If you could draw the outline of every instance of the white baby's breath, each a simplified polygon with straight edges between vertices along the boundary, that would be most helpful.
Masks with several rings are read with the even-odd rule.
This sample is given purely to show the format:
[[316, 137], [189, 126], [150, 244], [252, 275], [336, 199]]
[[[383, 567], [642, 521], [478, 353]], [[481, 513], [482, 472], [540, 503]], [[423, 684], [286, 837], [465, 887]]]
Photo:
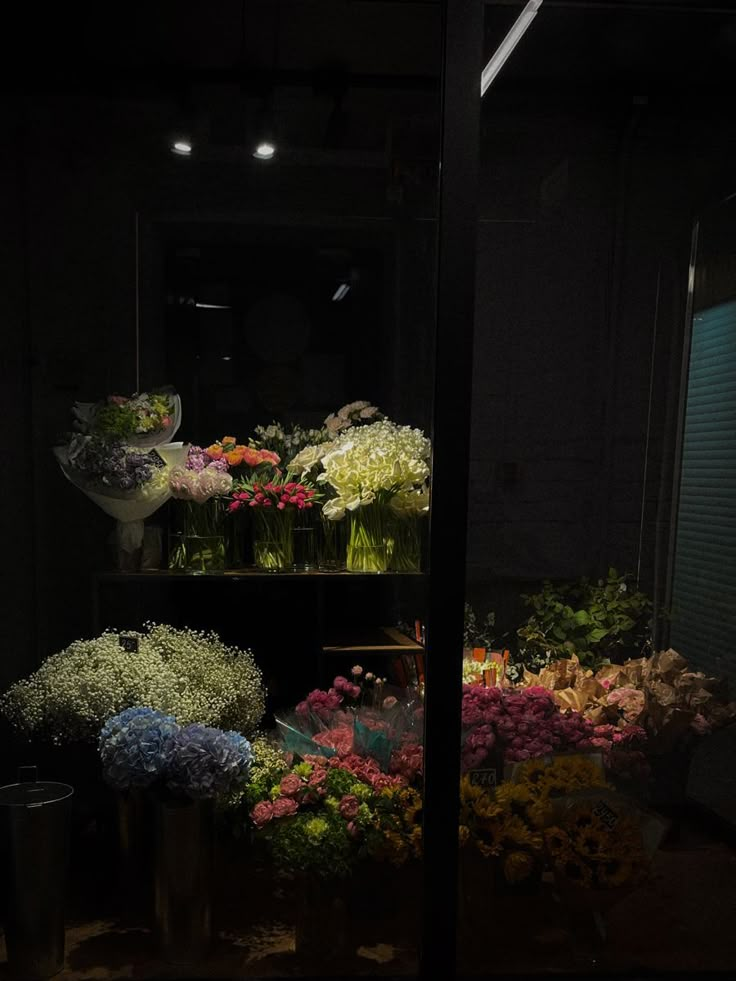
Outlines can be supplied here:
[[95, 639], [74, 641], [67, 649], [47, 659], [33, 675], [15, 685], [0, 698], [0, 710], [17, 729], [29, 737], [47, 738], [56, 743], [96, 737], [105, 720], [130, 706], [145, 706], [172, 714], [181, 725], [197, 722], [249, 735], [256, 730], [265, 710], [265, 694], [261, 674], [250, 652], [226, 646], [216, 634], [176, 628], [166, 625], [146, 624], [143, 633], [126, 632], [126, 636], [138, 638], [138, 652], [130, 653], [121, 646], [119, 633], [110, 629]]

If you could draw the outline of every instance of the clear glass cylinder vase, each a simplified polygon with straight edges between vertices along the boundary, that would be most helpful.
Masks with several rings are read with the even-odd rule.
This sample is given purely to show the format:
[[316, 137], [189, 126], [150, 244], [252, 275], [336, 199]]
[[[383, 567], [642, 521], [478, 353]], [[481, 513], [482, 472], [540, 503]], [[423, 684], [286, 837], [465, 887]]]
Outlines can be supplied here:
[[225, 512], [223, 499], [213, 498], [201, 504], [190, 500], [176, 500], [176, 516], [177, 530], [170, 534], [169, 561], [169, 569], [195, 574], [222, 573], [225, 569]]
[[349, 523], [348, 519], [336, 520], [328, 520], [321, 511], [317, 524], [317, 558], [319, 571], [327, 572], [337, 572], [345, 570]]
[[347, 548], [347, 568], [349, 572], [372, 573], [385, 573], [388, 569], [389, 554], [388, 545], [387, 510], [385, 506], [374, 503], [362, 506], [349, 513], [349, 538]]
[[255, 566], [264, 571], [276, 572], [289, 571], [293, 568], [294, 556], [293, 540], [294, 518], [294, 510], [288, 508], [282, 511], [275, 508], [255, 507], [251, 509], [253, 536], [253, 553]]
[[294, 511], [293, 525], [293, 567], [295, 571], [314, 571], [317, 567], [317, 523], [320, 519], [318, 510], [313, 507]]
[[405, 514], [394, 512], [390, 518], [389, 549], [389, 570], [399, 572], [413, 572], [417, 573], [421, 571], [423, 516], [417, 513]]

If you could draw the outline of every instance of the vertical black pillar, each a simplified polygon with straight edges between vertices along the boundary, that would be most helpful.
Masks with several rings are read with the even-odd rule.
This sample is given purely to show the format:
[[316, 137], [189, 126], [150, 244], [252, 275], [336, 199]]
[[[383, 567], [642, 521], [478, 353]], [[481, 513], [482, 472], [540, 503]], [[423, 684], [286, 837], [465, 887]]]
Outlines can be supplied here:
[[475, 280], [482, 18], [482, 0], [443, 0], [443, 60], [440, 194], [439, 209], [435, 396], [434, 401], [432, 499], [426, 703], [424, 837], [425, 849], [422, 976], [446, 978], [455, 975], [460, 725], [462, 678], [462, 635], [464, 602], [471, 405], [472, 352]]

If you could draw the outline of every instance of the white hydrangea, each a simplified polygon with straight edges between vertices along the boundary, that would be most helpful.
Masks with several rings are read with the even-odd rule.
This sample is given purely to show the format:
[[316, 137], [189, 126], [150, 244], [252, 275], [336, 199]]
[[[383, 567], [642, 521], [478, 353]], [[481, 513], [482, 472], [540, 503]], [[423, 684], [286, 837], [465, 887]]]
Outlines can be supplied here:
[[17, 683], [0, 698], [0, 710], [17, 729], [27, 736], [45, 738], [57, 743], [94, 738], [108, 717], [137, 704], [172, 714], [181, 725], [197, 722], [250, 735], [257, 729], [265, 710], [265, 692], [261, 675], [250, 652], [225, 645], [214, 631], [207, 633], [147, 623], [143, 632], [124, 632], [124, 636], [138, 639], [138, 652], [130, 653], [121, 644], [121, 634], [110, 629], [96, 639], [75, 641], [65, 650], [47, 659], [33, 675]]
[[431, 452], [431, 443], [420, 430], [398, 425], [388, 420], [382, 420], [370, 425], [352, 429], [334, 439], [329, 451], [322, 456], [323, 473], [317, 478], [319, 482], [329, 484], [337, 495], [324, 504], [324, 514], [331, 519], [341, 519], [346, 512], [377, 501], [388, 503], [393, 496], [418, 490], [424, 485], [430, 474], [429, 460]]

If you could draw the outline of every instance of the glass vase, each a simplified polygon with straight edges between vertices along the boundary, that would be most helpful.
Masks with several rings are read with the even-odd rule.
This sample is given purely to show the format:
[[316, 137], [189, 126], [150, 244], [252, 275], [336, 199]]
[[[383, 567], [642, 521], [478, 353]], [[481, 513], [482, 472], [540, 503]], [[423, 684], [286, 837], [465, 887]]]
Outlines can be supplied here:
[[349, 538], [347, 548], [347, 568], [349, 572], [370, 573], [383, 573], [387, 571], [389, 558], [387, 536], [387, 516], [385, 507], [375, 503], [359, 507], [349, 514]]
[[272, 572], [290, 571], [293, 566], [294, 557], [293, 546], [294, 509], [287, 509], [280, 511], [275, 508], [256, 507], [251, 509], [252, 518], [254, 562], [257, 568]]
[[422, 516], [416, 513], [410, 514], [392, 513], [390, 521], [389, 550], [389, 570], [399, 572], [410, 572], [417, 573], [421, 571], [422, 530]]
[[317, 523], [317, 551], [318, 567], [320, 571], [331, 572], [343, 571], [346, 567], [346, 553], [349, 521], [345, 519], [339, 520], [328, 520], [321, 511]]
[[311, 571], [317, 568], [316, 531], [316, 523], [319, 519], [319, 513], [315, 507], [295, 510], [293, 524], [293, 567], [295, 571]]
[[213, 498], [201, 504], [187, 500], [177, 500], [178, 522], [179, 530], [170, 536], [169, 569], [195, 574], [222, 573], [225, 568], [225, 553], [224, 504], [221, 499]]
[[225, 565], [228, 570], [240, 570], [252, 564], [252, 537], [250, 533], [250, 513], [248, 507], [235, 511], [226, 513], [225, 520]]

